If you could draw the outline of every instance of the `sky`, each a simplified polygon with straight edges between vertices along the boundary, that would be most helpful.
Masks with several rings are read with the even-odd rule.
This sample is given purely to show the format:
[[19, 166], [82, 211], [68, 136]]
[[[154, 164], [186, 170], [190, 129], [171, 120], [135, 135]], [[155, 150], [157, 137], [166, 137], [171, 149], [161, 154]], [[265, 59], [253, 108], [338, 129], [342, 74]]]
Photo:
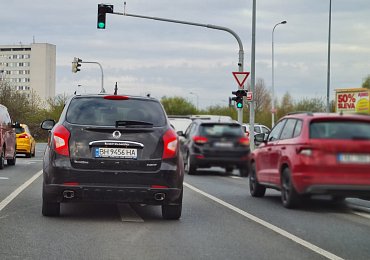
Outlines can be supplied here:
[[[104, 74], [104, 89], [113, 93], [116, 81], [118, 86], [118, 93], [134, 95], [150, 95], [159, 99], [164, 96], [182, 96], [194, 104], [198, 103], [200, 108], [216, 105], [227, 106], [230, 93], [239, 87], [231, 72], [238, 72], [239, 46], [234, 36], [228, 32], [201, 27], [152, 20], [112, 14], [107, 14], [107, 23], [105, 31], [97, 29], [97, 7], [99, 3], [112, 4], [115, 12], [123, 12], [124, 6], [123, 1], [113, 0], [106, 2], [90, 0], [12, 0], [2, 4], [0, 10], [1, 30], [0, 45], [40, 43], [48, 43], [56, 45], [56, 94], [72, 95], [78, 88], [80, 92], [97, 93], [101, 89], [101, 71], [97, 64], [83, 63], [78, 73], [72, 73], [71, 69], [73, 58], [77, 57], [87, 62], [99, 62], [102, 66]], [[326, 101], [328, 64], [329, 0], [256, 0], [256, 33], [255, 78], [263, 80], [267, 89], [271, 91], [272, 81], [272, 29], [278, 23], [286, 19], [286, 24], [278, 25], [274, 31], [274, 83], [275, 95], [280, 99], [287, 92], [296, 100], [307, 98], [321, 98]], [[330, 99], [334, 99], [334, 89], [360, 87], [365, 78], [370, 74], [370, 0], [332, 0], [332, 13], [330, 84]], [[242, 42], [244, 51], [244, 71], [251, 71], [252, 22], [252, 0], [126, 0], [126, 12], [131, 14], [164, 18], [204, 24], [210, 24], [229, 28], [239, 36]]]

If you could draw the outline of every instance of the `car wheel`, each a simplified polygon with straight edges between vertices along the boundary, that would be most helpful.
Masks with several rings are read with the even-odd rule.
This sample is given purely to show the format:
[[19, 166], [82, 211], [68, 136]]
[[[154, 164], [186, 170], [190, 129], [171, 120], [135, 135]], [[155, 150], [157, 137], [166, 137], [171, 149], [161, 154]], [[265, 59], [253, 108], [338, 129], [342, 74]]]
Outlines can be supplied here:
[[0, 169], [3, 169], [5, 165], [5, 147], [3, 147], [2, 152], [0, 154]]
[[26, 153], [25, 156], [27, 158], [31, 158], [32, 152], [32, 150], [31, 147], [29, 153]]
[[232, 174], [232, 173], [234, 169], [233, 167], [226, 167], [225, 170], [226, 174]]
[[240, 167], [239, 170], [241, 178], [242, 177], [248, 177], [249, 174], [248, 167]]
[[282, 173], [281, 180], [281, 198], [283, 206], [287, 208], [292, 208], [296, 207], [299, 203], [301, 198], [299, 194], [296, 191], [293, 185], [291, 177], [291, 173], [289, 168], [285, 168]]
[[183, 190], [181, 190], [181, 194], [179, 198], [179, 199], [175, 202], [179, 204], [173, 205], [168, 205], [166, 204], [162, 205], [162, 215], [163, 219], [172, 220], [177, 220], [181, 217], [182, 209], [182, 204]]
[[34, 145], [31, 155], [31, 157], [35, 157], [35, 147]]
[[60, 203], [48, 202], [47, 200], [43, 199], [42, 208], [42, 215], [45, 216], [59, 216], [60, 214]]
[[7, 164], [11, 166], [15, 165], [16, 163], [16, 151], [15, 151], [12, 159], [7, 159]]
[[184, 169], [187, 174], [192, 175], [196, 173], [196, 167], [195, 165], [191, 163], [191, 159], [189, 153], [187, 156], [186, 164], [184, 168], [186, 169]]
[[259, 183], [256, 176], [256, 172], [255, 163], [252, 163], [251, 167], [251, 171], [249, 177], [249, 182], [250, 192], [251, 196], [256, 197], [262, 197], [264, 196], [266, 191], [266, 187], [260, 184]]

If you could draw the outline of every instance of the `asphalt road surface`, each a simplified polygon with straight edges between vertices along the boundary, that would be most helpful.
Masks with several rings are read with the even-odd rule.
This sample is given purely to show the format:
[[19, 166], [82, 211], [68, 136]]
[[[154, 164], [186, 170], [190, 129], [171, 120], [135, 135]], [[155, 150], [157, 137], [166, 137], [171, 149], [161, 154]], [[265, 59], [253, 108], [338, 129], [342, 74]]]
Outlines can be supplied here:
[[269, 190], [264, 198], [252, 198], [249, 194], [248, 179], [237, 177], [237, 171], [232, 175], [225, 175], [221, 169], [215, 168], [202, 171], [196, 176], [185, 176], [184, 200], [182, 218], [177, 221], [162, 220], [160, 207], [150, 206], [135, 206], [124, 204], [62, 204], [61, 216], [57, 218], [43, 217], [41, 213], [42, 159], [45, 144], [38, 144], [35, 158], [18, 157], [15, 166], [6, 166], [0, 173], [0, 259], [357, 259], [370, 259], [370, 202], [350, 198], [341, 204], [334, 204], [324, 197], [316, 198], [306, 202], [300, 209], [290, 210], [283, 208], [278, 191]]

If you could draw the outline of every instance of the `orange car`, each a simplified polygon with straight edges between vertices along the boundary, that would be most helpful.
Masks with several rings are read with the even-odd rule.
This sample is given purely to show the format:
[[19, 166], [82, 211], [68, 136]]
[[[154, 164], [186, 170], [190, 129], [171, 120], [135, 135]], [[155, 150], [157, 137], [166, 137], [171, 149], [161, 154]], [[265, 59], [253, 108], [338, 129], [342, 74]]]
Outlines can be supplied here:
[[28, 158], [35, 156], [35, 152], [36, 142], [31, 133], [27, 125], [25, 124], [20, 124], [20, 127], [15, 128], [16, 132], [16, 139], [17, 147], [16, 145], [17, 154], [24, 154]]

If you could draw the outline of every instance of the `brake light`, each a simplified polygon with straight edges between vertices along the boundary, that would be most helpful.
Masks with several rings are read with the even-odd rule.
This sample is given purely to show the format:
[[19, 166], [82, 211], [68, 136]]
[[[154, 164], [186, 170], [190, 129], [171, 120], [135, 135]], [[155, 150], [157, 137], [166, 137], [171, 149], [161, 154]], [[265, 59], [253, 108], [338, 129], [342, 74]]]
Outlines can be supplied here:
[[195, 136], [194, 135], [193, 140], [196, 144], [204, 144], [208, 142], [208, 138], [201, 136]]
[[24, 134], [19, 135], [18, 138], [29, 138], [28, 134], [24, 133]]
[[250, 142], [249, 143], [249, 138], [245, 137], [243, 137], [239, 139], [239, 143], [242, 145], [247, 146], [249, 146]]
[[113, 100], [128, 100], [129, 98], [128, 96], [116, 95], [107, 95], [109, 96], [104, 96], [104, 99]]
[[164, 159], [171, 158], [175, 157], [177, 152], [177, 147], [178, 141], [176, 132], [172, 129], [170, 129], [166, 131], [166, 132], [163, 136], [163, 140], [164, 146], [162, 158]]
[[65, 186], [77, 186], [80, 184], [77, 182], [66, 182], [62, 184]]
[[54, 149], [58, 154], [62, 155], [69, 156], [69, 142], [70, 132], [62, 125], [57, 125], [53, 133], [53, 137]]

